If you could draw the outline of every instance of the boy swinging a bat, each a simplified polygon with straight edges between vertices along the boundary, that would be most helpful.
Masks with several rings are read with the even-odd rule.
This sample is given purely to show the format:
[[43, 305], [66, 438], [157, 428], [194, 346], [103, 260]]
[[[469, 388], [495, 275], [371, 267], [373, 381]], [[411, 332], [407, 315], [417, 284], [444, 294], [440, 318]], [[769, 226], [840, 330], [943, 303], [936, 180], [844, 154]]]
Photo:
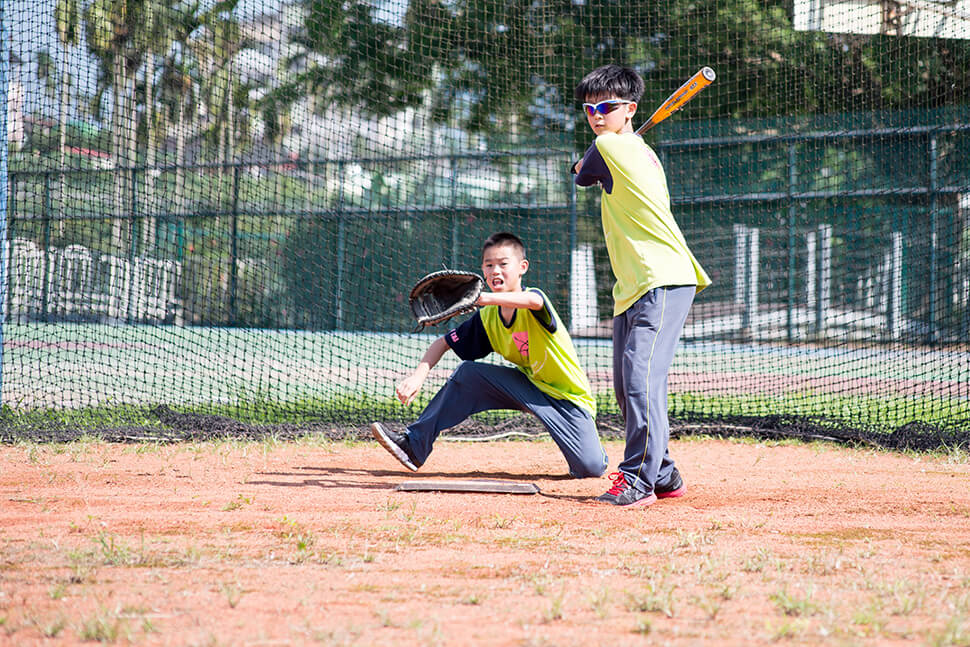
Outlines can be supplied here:
[[[490, 292], [483, 292], [477, 300], [481, 309], [461, 324], [433, 342], [412, 374], [397, 385], [395, 394], [405, 406], [413, 402], [430, 371], [450, 348], [463, 360], [406, 433], [395, 432], [377, 421], [370, 426], [375, 439], [408, 469], [415, 471], [425, 463], [440, 432], [458, 424], [474, 413], [500, 408], [530, 412], [542, 422], [566, 459], [570, 475], [577, 478], [602, 476], [609, 462], [594, 424], [595, 404], [586, 375], [579, 364], [571, 338], [545, 294], [536, 288], [522, 288], [522, 278], [529, 266], [521, 239], [504, 231], [488, 238], [482, 246], [482, 273]], [[514, 366], [503, 366], [476, 361], [496, 352]]]
[[575, 184], [584, 187], [600, 184], [602, 226], [614, 276], [613, 365], [615, 394], [625, 423], [625, 450], [617, 472], [610, 474], [614, 485], [596, 500], [622, 507], [649, 506], [660, 498], [682, 496], [687, 490], [668, 450], [669, 428], [667, 401], [667, 377], [674, 353], [695, 294], [711, 283], [708, 276], [692, 254], [672, 214], [665, 174], [656, 154], [633, 129], [632, 122], [645, 85], [635, 70], [608, 64], [589, 73], [577, 86], [575, 96], [583, 104], [587, 121], [596, 138], [581, 160], [573, 166]]

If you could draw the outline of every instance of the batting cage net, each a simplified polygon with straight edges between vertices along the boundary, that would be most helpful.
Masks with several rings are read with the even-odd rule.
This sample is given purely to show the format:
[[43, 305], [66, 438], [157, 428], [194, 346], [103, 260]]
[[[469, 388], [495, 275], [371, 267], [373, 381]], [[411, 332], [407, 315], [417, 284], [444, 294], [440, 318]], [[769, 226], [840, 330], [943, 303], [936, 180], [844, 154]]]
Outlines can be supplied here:
[[[444, 268], [481, 271], [481, 243], [492, 233], [509, 230], [524, 240], [530, 265], [524, 284], [544, 290], [572, 336], [598, 401], [602, 430], [619, 428], [612, 386], [612, 275], [599, 216], [601, 188], [576, 189], [569, 168], [594, 139], [573, 90], [586, 73], [607, 62], [632, 66], [646, 83], [635, 126], [704, 65], [716, 71], [715, 82], [644, 136], [664, 164], [674, 214], [692, 251], [714, 282], [695, 299], [669, 378], [670, 414], [677, 430], [809, 435], [915, 447], [966, 446], [970, 425], [970, 4], [967, 0], [670, 0], [666, 2], [439, 0], [8, 0], [2, 3], [3, 48], [0, 72], [7, 133], [0, 169], [3, 219], [0, 438], [62, 438], [85, 433], [122, 438], [361, 427], [372, 420], [412, 421], [460, 361], [452, 352], [439, 362], [414, 405], [400, 405], [393, 388], [415, 368], [429, 344], [462, 319], [415, 333], [407, 293], [420, 276]], [[488, 429], [509, 424], [495, 416], [480, 424]]]

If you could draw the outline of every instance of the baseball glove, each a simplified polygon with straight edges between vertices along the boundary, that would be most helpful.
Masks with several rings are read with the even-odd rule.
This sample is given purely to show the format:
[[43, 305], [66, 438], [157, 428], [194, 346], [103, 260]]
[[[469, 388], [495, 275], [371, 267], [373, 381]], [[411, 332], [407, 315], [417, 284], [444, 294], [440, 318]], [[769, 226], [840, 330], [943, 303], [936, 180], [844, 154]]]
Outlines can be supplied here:
[[485, 285], [483, 278], [476, 273], [454, 270], [441, 270], [426, 275], [415, 284], [410, 293], [409, 300], [412, 312], [419, 325], [419, 329], [445, 321], [451, 318], [474, 310], [478, 299]]

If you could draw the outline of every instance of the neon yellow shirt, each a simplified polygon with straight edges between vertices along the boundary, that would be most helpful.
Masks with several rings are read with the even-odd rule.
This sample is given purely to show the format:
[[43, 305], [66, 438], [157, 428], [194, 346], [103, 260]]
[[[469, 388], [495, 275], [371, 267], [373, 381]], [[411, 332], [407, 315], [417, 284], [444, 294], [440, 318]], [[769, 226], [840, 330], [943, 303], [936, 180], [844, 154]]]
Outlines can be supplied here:
[[618, 134], [610, 132], [599, 135], [584, 157], [583, 165], [575, 180], [578, 185], [589, 186], [598, 183], [602, 184], [601, 212], [604, 235], [616, 282], [613, 291], [615, 316], [623, 313], [647, 292], [657, 287], [679, 285], [696, 285], [698, 293], [712, 282], [693, 255], [671, 212], [669, 193], [663, 168], [656, 154], [639, 136], [633, 133]]
[[485, 306], [479, 310], [481, 321], [493, 350], [517, 367], [539, 390], [555, 399], [567, 400], [587, 410], [595, 418], [596, 406], [587, 376], [581, 367], [571, 338], [545, 294], [533, 288], [543, 299], [545, 306], [543, 310], [533, 311], [524, 309], [516, 310], [511, 324], [507, 326], [501, 319], [499, 306]]

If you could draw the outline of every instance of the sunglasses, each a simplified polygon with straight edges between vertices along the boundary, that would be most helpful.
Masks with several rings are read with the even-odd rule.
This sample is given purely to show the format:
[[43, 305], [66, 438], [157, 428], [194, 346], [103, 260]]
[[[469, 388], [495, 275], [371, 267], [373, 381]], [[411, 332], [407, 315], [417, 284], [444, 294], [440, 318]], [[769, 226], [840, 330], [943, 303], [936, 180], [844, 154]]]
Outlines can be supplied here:
[[604, 115], [608, 114], [621, 105], [635, 103], [631, 101], [616, 99], [610, 99], [595, 104], [587, 103], [583, 103], [583, 107], [589, 117], [593, 117], [597, 112]]

